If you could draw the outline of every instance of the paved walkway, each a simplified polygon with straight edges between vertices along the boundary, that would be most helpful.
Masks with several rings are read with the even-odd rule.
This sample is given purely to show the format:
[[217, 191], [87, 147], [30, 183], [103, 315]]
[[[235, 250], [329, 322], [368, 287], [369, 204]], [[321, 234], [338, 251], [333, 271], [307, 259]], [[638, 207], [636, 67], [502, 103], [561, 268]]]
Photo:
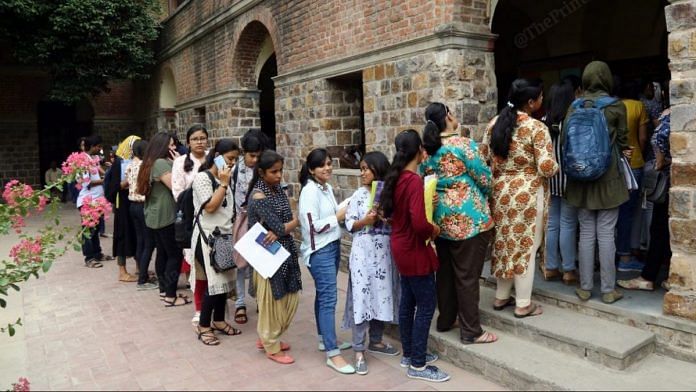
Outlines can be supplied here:
[[[284, 340], [291, 342], [296, 364], [284, 366], [273, 363], [255, 349], [255, 305], [249, 307], [250, 322], [241, 326], [242, 336], [222, 337], [220, 346], [208, 347], [196, 340], [190, 322], [194, 306], [164, 308], [157, 297], [157, 291], [136, 292], [134, 284], [118, 283], [116, 261], [106, 263], [103, 269], [84, 268], [80, 253], [72, 251], [56, 262], [47, 275], [23, 284], [21, 294], [11, 297], [10, 309], [0, 312], [0, 323], [21, 316], [25, 324], [15, 337], [0, 336], [0, 389], [6, 388], [20, 376], [28, 377], [34, 390], [235, 390], [244, 389], [267, 390], [371, 390], [500, 390], [499, 386], [441, 360], [437, 364], [452, 375], [452, 380], [439, 385], [408, 379], [398, 363], [399, 357], [376, 357], [368, 354], [369, 374], [365, 376], [339, 374], [326, 367], [324, 354], [317, 351], [313, 310], [314, 287], [308, 271], [302, 272], [305, 286], [297, 315]], [[66, 224], [77, 223], [77, 212], [66, 204], [61, 213]], [[346, 274], [340, 274], [341, 291], [338, 302], [345, 300]], [[3, 238], [0, 250], [5, 256], [13, 242]], [[105, 250], [110, 250], [112, 240], [103, 238], [102, 245]], [[350, 339], [350, 331], [339, 331], [340, 338]], [[112, 221], [107, 221], [107, 232], [111, 231]], [[39, 223], [36, 217], [30, 224], [35, 227]], [[127, 265], [132, 272], [133, 264], [130, 259]], [[352, 351], [346, 351], [346, 357], [352, 358]]]

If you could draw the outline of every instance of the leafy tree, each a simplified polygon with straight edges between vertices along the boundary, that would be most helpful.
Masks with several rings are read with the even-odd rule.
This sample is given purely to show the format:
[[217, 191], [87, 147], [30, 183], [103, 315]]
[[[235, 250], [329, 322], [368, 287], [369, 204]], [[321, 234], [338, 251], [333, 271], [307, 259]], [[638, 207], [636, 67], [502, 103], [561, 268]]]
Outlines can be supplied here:
[[15, 59], [23, 64], [39, 66], [48, 72], [52, 82], [49, 98], [70, 103], [76, 102], [85, 97], [108, 91], [108, 81], [123, 79], [142, 79], [148, 77], [148, 71], [154, 60], [153, 44], [159, 33], [159, 2], [155, 0], [0, 0], [0, 39], [10, 42]]

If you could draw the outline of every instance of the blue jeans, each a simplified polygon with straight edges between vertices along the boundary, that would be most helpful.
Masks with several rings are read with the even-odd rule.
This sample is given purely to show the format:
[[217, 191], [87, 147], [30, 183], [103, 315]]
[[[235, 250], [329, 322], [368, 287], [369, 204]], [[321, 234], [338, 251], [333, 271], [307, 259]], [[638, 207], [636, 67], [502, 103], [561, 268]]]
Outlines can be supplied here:
[[399, 327], [403, 352], [403, 356], [411, 359], [411, 366], [421, 368], [426, 365], [426, 354], [428, 337], [431, 323], [436, 305], [436, 294], [435, 273], [423, 276], [401, 276], [401, 299], [399, 313]]
[[572, 271], [576, 269], [575, 263], [577, 251], [577, 231], [578, 223], [577, 208], [569, 204], [559, 196], [551, 196], [548, 218], [546, 245], [546, 270], [557, 270], [562, 263], [562, 268], [564, 272]]
[[[642, 224], [642, 210], [640, 200], [640, 191], [641, 190], [629, 191], [629, 200], [620, 206], [618, 220], [616, 228], [617, 229], [616, 240], [616, 254], [619, 256], [627, 256], [631, 254], [631, 248], [640, 249], [640, 239]], [[640, 190], [642, 181], [643, 168], [638, 169], [632, 169]]]
[[310, 265], [309, 269], [312, 276], [315, 281], [316, 292], [314, 306], [319, 340], [323, 342], [326, 350], [328, 359], [341, 354], [337, 344], [335, 324], [335, 313], [337, 301], [337, 275], [340, 259], [340, 241], [338, 240], [327, 245], [323, 248], [313, 253], [310, 257]]

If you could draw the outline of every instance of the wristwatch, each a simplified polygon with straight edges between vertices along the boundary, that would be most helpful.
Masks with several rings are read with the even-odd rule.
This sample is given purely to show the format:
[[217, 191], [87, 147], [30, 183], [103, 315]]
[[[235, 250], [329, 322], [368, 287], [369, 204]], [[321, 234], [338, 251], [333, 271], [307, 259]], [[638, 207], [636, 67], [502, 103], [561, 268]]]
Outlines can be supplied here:
[[228, 188], [228, 184], [221, 184], [220, 186], [223, 188], [227, 189]]

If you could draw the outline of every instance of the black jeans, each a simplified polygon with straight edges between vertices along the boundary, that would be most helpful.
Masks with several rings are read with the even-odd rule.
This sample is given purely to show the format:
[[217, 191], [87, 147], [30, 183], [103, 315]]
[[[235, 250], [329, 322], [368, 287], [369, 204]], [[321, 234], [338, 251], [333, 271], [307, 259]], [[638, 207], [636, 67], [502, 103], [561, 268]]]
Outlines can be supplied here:
[[650, 228], [650, 245], [647, 254], [647, 259], [646, 264], [643, 269], [641, 275], [644, 279], [652, 282], [656, 281], [663, 261], [670, 261], [672, 254], [670, 245], [669, 222], [669, 196], [666, 197], [665, 203], [654, 203], [652, 222]]
[[220, 323], [225, 321], [225, 308], [227, 297], [226, 293], [214, 295], [209, 295], [207, 281], [205, 290], [201, 310], [199, 324], [202, 327], [207, 328], [211, 326], [211, 319], [216, 322]]
[[401, 299], [399, 313], [399, 326], [403, 351], [403, 356], [411, 358], [411, 366], [420, 368], [426, 365], [426, 354], [429, 331], [436, 304], [435, 273], [423, 276], [401, 276]]
[[95, 259], [99, 259], [103, 256], [102, 251], [100, 244], [100, 240], [99, 236], [98, 227], [94, 227], [89, 229], [88, 228], [89, 238], [83, 238], [82, 247], [82, 252], [86, 263], [90, 260]]
[[436, 275], [437, 295], [439, 314], [437, 325], [437, 330], [449, 330], [458, 317], [460, 323], [460, 339], [470, 341], [480, 336], [483, 332], [480, 322], [479, 309], [479, 281], [483, 268], [486, 251], [492, 235], [492, 229], [465, 240], [453, 241], [440, 238], [436, 240], [440, 265]]
[[174, 224], [158, 229], [153, 229], [155, 236], [157, 251], [155, 266], [159, 282], [159, 287], [160, 293], [165, 293], [166, 297], [171, 298], [176, 297], [177, 286], [182, 260], [182, 251], [176, 243], [175, 238]]
[[129, 210], [135, 231], [136, 235], [136, 247], [135, 258], [138, 264], [139, 273], [138, 280], [138, 284], [145, 284], [148, 280], [148, 271], [152, 255], [155, 248], [155, 243], [153, 230], [149, 228], [145, 225], [144, 214], [144, 204], [142, 203], [131, 202]]

